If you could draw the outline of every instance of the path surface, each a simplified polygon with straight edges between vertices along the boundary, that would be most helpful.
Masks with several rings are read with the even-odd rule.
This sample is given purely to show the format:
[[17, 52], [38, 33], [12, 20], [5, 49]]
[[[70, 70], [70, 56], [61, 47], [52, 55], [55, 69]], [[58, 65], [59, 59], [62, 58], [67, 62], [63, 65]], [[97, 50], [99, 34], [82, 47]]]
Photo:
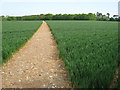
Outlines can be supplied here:
[[69, 88], [71, 87], [71, 83], [68, 80], [67, 76], [67, 72], [64, 67], [62, 60], [61, 61], [58, 57], [58, 54], [56, 44], [53, 38], [49, 28], [47, 24], [43, 21], [42, 25], [29, 41], [27, 42], [25, 46], [20, 49], [13, 57], [13, 58], [8, 61], [2, 68], [2, 84], [3, 88]]

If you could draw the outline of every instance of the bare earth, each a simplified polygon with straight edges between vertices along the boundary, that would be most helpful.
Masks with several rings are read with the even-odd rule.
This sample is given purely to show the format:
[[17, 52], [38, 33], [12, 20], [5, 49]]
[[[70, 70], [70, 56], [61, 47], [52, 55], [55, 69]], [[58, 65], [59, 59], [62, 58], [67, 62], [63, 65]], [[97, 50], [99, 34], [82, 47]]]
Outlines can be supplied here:
[[63, 61], [58, 58], [58, 53], [56, 44], [53, 38], [49, 28], [47, 24], [43, 20], [43, 23], [36, 33], [33, 36], [26, 44], [24, 47], [23, 47], [14, 55], [13, 56], [2, 68], [2, 87], [5, 88], [71, 88], [71, 83], [68, 79], [68, 74], [67, 70], [64, 67]]

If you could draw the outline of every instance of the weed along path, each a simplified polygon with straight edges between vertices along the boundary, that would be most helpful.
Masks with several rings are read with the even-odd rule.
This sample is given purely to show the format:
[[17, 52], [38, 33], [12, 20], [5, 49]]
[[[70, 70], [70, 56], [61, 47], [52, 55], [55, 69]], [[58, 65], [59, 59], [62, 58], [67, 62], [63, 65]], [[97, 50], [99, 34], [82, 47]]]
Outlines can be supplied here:
[[42, 24], [36, 33], [33, 36], [25, 45], [25, 46], [20, 49], [7, 63], [3, 65], [2, 70], [2, 87], [5, 88], [71, 88], [71, 82], [68, 80], [67, 73], [66, 69], [64, 68], [63, 61], [58, 58], [58, 53], [56, 44], [53, 38], [50, 30], [48, 26], [44, 20]]

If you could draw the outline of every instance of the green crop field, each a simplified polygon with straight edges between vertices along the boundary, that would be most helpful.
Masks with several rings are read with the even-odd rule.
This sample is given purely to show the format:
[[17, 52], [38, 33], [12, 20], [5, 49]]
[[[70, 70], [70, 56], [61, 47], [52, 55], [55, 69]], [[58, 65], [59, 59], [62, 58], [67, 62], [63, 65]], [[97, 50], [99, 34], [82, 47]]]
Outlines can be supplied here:
[[118, 58], [118, 26], [117, 22], [110, 22], [104, 21], [106, 22], [100, 21], [47, 21], [50, 27], [58, 45], [58, 49], [60, 50], [60, 59], [61, 57], [64, 61], [67, 68], [68, 69], [70, 78], [74, 86], [75, 87], [86, 88], [90, 87], [89, 88], [101, 87], [101, 88], [105, 87], [109, 87], [113, 79], [113, 76], [117, 67], [118, 67], [119, 62], [117, 56]]
[[[117, 22], [97, 21], [47, 21], [47, 22], [51, 29], [56, 41], [58, 45], [58, 48], [60, 52], [60, 57], [64, 62], [69, 72], [69, 75], [74, 87], [87, 88], [87, 87], [91, 88], [100, 87], [109, 87], [113, 79], [114, 74], [117, 67], [120, 62], [120, 60], [118, 60], [118, 26]], [[3, 24], [2, 39], [2, 54], [3, 62], [6, 62], [19, 48], [23, 46], [39, 27], [41, 23], [41, 21], [3, 21], [2, 24]], [[118, 83], [115, 87], [119, 87], [120, 83]]]
[[2, 24], [2, 31], [3, 29], [2, 34], [2, 51], [3, 63], [7, 61], [12, 55], [13, 54], [22, 46], [26, 43], [24, 42], [28, 42], [27, 41], [34, 33], [39, 27], [42, 22], [40, 21], [3, 21]]

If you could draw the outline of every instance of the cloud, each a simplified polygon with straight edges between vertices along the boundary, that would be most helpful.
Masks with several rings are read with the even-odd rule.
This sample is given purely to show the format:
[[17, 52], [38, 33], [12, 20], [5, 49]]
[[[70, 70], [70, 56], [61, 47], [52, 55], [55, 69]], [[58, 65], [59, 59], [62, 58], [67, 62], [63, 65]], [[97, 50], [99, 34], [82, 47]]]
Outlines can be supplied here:
[[109, 2], [107, 3], [112, 2], [116, 2], [116, 3], [120, 0], [0, 0], [3, 2]]

